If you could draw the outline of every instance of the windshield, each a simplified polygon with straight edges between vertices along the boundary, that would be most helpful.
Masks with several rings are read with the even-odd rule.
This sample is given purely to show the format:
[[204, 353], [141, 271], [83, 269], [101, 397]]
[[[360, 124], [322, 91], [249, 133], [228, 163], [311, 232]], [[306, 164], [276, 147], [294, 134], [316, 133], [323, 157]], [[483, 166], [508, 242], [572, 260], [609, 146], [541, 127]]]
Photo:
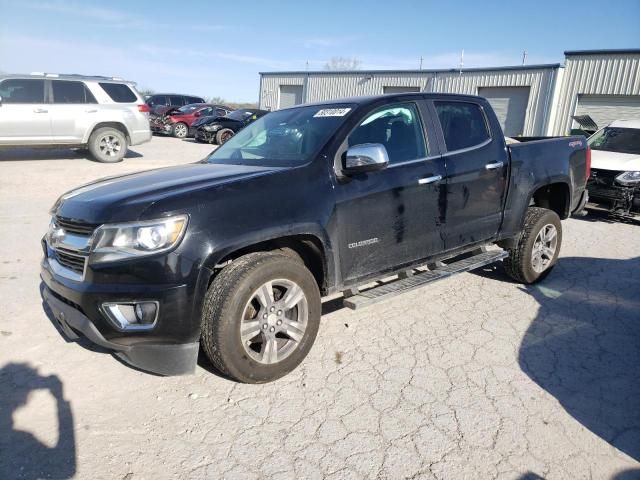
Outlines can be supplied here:
[[193, 112], [194, 111], [199, 108], [199, 105], [195, 104], [197, 105], [186, 105], [182, 107], [179, 108], [178, 111], [179, 112], [184, 114]]
[[636, 154], [640, 155], [640, 129], [612, 127], [606, 127], [589, 138], [588, 143], [593, 150], [598, 150], [630, 154]]
[[228, 114], [227, 117], [232, 119], [241, 121], [247, 118], [252, 115], [252, 112], [247, 111], [243, 110], [237, 110]]
[[208, 159], [208, 163], [214, 163], [288, 167], [306, 163], [328, 140], [342, 123], [352, 109], [351, 105], [331, 105], [331, 109], [320, 106], [298, 107], [269, 113], [243, 129], [211, 154]]

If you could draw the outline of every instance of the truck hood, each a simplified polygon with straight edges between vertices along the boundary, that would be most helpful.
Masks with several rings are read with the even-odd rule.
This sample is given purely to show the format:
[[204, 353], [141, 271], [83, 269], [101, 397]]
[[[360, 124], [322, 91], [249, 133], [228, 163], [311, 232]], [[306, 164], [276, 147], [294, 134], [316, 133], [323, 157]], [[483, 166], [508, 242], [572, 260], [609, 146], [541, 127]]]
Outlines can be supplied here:
[[618, 171], [640, 171], [640, 155], [621, 153], [599, 150], [591, 150], [592, 162], [592, 168], [605, 170]]
[[96, 224], [115, 222], [133, 221], [139, 219], [146, 209], [155, 203], [169, 197], [188, 194], [227, 183], [234, 182], [282, 170], [281, 168], [217, 164], [198, 163], [186, 165], [164, 168], [120, 176], [104, 178], [69, 191], [61, 196], [52, 209], [52, 214], [82, 222]]

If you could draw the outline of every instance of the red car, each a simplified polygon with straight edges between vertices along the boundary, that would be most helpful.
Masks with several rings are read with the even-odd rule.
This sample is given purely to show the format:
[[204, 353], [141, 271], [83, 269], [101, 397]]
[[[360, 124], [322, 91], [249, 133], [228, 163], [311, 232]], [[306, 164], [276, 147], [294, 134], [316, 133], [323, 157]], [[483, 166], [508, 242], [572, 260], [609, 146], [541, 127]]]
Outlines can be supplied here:
[[232, 110], [230, 108], [218, 105], [201, 103], [191, 104], [178, 108], [173, 108], [164, 113], [162, 116], [157, 116], [150, 121], [151, 129], [155, 133], [169, 134], [178, 138], [185, 138], [190, 135], [191, 126], [197, 120], [204, 117], [215, 116], [224, 116]]

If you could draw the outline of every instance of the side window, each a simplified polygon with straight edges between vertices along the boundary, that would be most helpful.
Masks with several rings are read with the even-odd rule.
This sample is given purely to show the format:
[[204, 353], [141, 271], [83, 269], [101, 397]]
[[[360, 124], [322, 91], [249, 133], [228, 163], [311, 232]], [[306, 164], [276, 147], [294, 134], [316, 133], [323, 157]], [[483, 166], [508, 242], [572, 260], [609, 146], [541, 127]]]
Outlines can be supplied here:
[[169, 102], [171, 106], [181, 106], [185, 105], [185, 98], [181, 96], [169, 96]]
[[364, 119], [348, 138], [349, 147], [360, 144], [369, 143], [378, 143], [384, 145], [388, 153], [390, 164], [427, 157], [427, 153], [422, 126], [416, 106], [410, 103], [405, 104], [398, 104], [384, 107], [375, 111]]
[[3, 103], [10, 104], [37, 104], [44, 103], [44, 80], [34, 79], [8, 79], [0, 83], [0, 94]]
[[490, 137], [485, 117], [480, 106], [474, 103], [451, 101], [435, 101], [434, 103], [443, 132], [446, 145], [448, 151], [453, 151], [471, 147], [478, 145], [489, 139]]
[[219, 116], [225, 116], [227, 113], [227, 111], [223, 109], [216, 109], [216, 115]]
[[53, 98], [53, 103], [60, 104], [78, 104], [97, 103], [96, 99], [83, 82], [74, 81], [52, 80]]
[[205, 102], [202, 98], [196, 97], [186, 97], [186, 100], [187, 104], [196, 103], [205, 103]]
[[137, 97], [135, 93], [130, 89], [128, 85], [124, 84], [112, 83], [98, 83], [102, 88], [109, 96], [114, 102], [119, 103], [132, 103], [137, 101]]
[[167, 105], [167, 100], [166, 96], [162, 95], [154, 95], [146, 102], [148, 103], [150, 107], [163, 106]]
[[199, 111], [201, 117], [202, 116], [208, 116], [212, 115], [213, 109], [212, 107], [207, 107], [205, 108], [204, 108]]

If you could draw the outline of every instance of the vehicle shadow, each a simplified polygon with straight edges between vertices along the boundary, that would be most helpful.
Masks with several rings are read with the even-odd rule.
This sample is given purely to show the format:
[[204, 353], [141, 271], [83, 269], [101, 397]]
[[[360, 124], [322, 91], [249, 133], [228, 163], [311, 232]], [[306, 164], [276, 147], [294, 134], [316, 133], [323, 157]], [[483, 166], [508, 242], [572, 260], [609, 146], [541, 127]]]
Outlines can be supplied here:
[[[539, 308], [536, 316], [521, 341], [518, 360], [521, 368], [530, 378], [556, 398], [565, 410], [584, 426], [610, 444], [636, 460], [640, 460], [640, 257], [626, 260], [581, 257], [563, 257], [549, 277], [539, 284], [522, 288], [538, 302]], [[501, 267], [494, 266], [490, 271], [476, 271], [478, 275], [494, 278], [507, 277]]]
[[[91, 156], [88, 151], [83, 149], [63, 148], [16, 148], [2, 147], [0, 150], [0, 161], [28, 161], [51, 160], [58, 160], [81, 159], [96, 162]], [[135, 151], [128, 149], [124, 159], [142, 158], [143, 155]]]
[[604, 211], [587, 209], [587, 214], [582, 216], [573, 216], [572, 218], [588, 222], [609, 223], [621, 223], [640, 226], [640, 216], [635, 217], [612, 214]]
[[[76, 452], [73, 417], [70, 403], [64, 399], [62, 382], [56, 375], [42, 376], [32, 367], [23, 363], [9, 363], [0, 369], [0, 479], [40, 479], [44, 478], [65, 479], [73, 477], [76, 472]], [[58, 437], [56, 444], [51, 447], [41, 442], [33, 433], [17, 429], [13, 420], [14, 413], [28, 403], [30, 393], [37, 390], [48, 390], [56, 401]]]

